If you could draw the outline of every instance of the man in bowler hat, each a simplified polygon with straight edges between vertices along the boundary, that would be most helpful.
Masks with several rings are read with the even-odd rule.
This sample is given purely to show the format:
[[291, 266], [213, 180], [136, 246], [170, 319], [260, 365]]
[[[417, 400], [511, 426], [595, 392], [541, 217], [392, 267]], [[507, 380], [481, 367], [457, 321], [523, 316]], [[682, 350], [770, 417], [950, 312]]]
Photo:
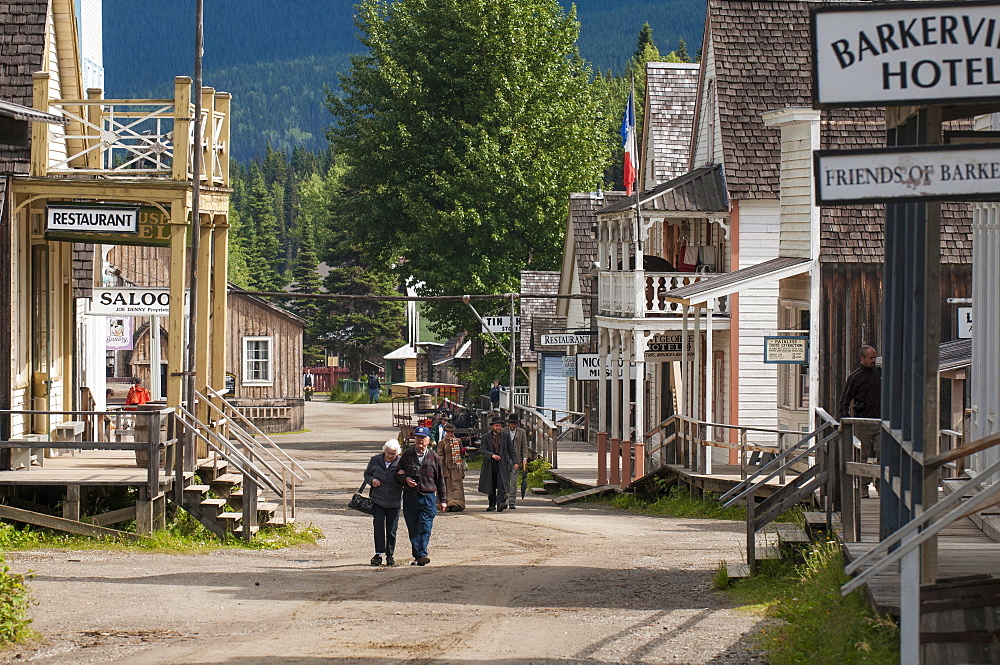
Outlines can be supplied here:
[[494, 417], [491, 422], [491, 429], [482, 435], [480, 447], [483, 457], [483, 463], [478, 487], [478, 491], [488, 496], [488, 511], [502, 512], [506, 507], [506, 500], [508, 493], [512, 467], [514, 463], [515, 453], [510, 436], [504, 436], [503, 427], [504, 420], [499, 417]]

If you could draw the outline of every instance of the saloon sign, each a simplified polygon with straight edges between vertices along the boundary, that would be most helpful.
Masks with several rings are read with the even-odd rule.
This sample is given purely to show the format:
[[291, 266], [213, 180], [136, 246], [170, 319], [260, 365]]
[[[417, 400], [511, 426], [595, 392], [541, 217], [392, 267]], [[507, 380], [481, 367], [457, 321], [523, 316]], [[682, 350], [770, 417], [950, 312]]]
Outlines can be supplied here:
[[120, 317], [125, 316], [167, 316], [169, 312], [170, 296], [167, 288], [94, 288], [90, 311], [91, 315]]
[[972, 101], [1000, 96], [1000, 2], [903, 2], [890, 4], [820, 8], [812, 10], [814, 103], [818, 106], [884, 106]]

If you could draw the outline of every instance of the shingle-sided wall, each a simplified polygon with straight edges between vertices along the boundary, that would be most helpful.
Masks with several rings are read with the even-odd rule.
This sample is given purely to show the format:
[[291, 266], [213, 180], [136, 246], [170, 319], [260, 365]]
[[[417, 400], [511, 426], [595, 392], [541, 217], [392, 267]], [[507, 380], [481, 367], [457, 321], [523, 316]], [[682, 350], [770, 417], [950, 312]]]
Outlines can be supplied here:
[[[32, 103], [32, 74], [42, 69], [44, 55], [47, 0], [0, 1], [0, 99], [31, 107]], [[0, 144], [0, 172], [24, 174], [28, 172], [31, 151], [25, 148]]]

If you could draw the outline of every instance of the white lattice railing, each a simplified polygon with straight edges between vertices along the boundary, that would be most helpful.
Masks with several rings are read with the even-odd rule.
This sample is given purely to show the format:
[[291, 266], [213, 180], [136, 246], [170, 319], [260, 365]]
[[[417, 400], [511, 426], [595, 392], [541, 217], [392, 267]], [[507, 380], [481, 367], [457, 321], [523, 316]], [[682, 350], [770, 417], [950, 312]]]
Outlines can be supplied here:
[[195, 140], [190, 80], [182, 76], [175, 80], [175, 99], [108, 100], [93, 95], [87, 99], [48, 99], [46, 79], [37, 75], [33, 103], [35, 107], [61, 116], [68, 121], [65, 126], [51, 130], [50, 140], [32, 144], [35, 175], [66, 175], [83, 174], [129, 178], [154, 177], [187, 180], [191, 177], [191, 146], [200, 145], [203, 156], [202, 183], [215, 186], [228, 186], [229, 140], [229, 95], [205, 88], [203, 92], [202, 135], [200, 142]]
[[[598, 312], [604, 316], [631, 317], [664, 316], [682, 316], [681, 305], [667, 300], [667, 293], [671, 290], [712, 278], [715, 275], [689, 272], [677, 273], [669, 273], [622, 271], [601, 271], [599, 275], [598, 294]], [[719, 299], [715, 314], [728, 315], [728, 300], [724, 297]], [[641, 294], [636, 293], [641, 288]]]

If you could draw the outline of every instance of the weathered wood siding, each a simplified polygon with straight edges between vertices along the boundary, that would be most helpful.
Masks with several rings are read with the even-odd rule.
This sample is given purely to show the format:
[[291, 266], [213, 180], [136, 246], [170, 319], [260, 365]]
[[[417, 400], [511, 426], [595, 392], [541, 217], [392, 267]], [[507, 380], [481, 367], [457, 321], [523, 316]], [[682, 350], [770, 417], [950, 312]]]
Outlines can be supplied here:
[[[872, 344], [882, 356], [882, 264], [839, 264], [825, 263], [821, 265], [822, 313], [819, 379], [820, 395], [818, 404], [836, 418], [840, 393], [848, 375], [858, 365], [857, 350], [863, 344]], [[941, 268], [941, 342], [956, 339], [956, 305], [947, 304], [946, 298], [971, 298], [971, 264], [943, 264]]]
[[[230, 292], [228, 298], [227, 338], [228, 342], [226, 370], [236, 376], [235, 392], [230, 400], [243, 411], [265, 432], [295, 431], [303, 428], [303, 411], [302, 358], [303, 326], [299, 318], [281, 312], [253, 298]], [[272, 382], [268, 385], [245, 385], [243, 379], [243, 353], [244, 337], [271, 337], [272, 369]]]

